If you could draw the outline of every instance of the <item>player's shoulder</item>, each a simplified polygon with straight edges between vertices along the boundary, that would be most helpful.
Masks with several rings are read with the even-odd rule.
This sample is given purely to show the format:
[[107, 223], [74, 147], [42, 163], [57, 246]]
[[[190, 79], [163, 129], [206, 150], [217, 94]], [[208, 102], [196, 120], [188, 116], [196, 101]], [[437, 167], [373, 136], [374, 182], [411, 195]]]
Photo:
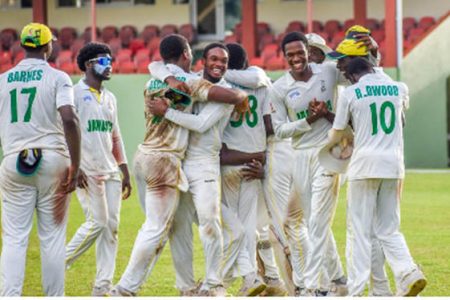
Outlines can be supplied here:
[[407, 94], [409, 93], [409, 89], [406, 83], [400, 81], [396, 81], [394, 82], [398, 85], [399, 91], [404, 93]]

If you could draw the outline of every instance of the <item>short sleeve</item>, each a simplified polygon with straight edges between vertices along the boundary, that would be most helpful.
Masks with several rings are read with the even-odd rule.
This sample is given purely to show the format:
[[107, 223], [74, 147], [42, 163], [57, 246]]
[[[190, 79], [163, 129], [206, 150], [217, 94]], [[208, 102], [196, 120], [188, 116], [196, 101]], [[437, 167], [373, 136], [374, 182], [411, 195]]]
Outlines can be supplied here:
[[340, 96], [337, 103], [337, 108], [333, 125], [333, 128], [338, 130], [342, 130], [346, 128], [350, 119], [350, 101], [349, 92], [351, 88], [348, 88], [344, 90], [344, 91]]
[[66, 73], [62, 72], [58, 72], [57, 74], [57, 78], [55, 83], [56, 93], [56, 107], [59, 108], [66, 105], [74, 106], [74, 91], [72, 82], [70, 78]]

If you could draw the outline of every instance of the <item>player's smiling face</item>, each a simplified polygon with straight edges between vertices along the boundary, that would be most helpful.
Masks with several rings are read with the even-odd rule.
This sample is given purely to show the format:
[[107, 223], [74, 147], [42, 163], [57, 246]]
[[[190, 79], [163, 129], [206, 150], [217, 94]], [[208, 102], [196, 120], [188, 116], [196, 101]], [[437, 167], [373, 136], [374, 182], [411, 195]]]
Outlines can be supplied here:
[[206, 79], [212, 82], [217, 82], [221, 80], [225, 73], [227, 69], [228, 59], [229, 59], [228, 54], [225, 50], [219, 47], [217, 47], [209, 50], [206, 57], [204, 71]]
[[289, 65], [292, 72], [297, 73], [302, 73], [307, 69], [308, 65], [308, 50], [304, 43], [300, 41], [292, 41], [294, 42], [287, 43], [284, 47], [284, 51], [285, 57]]

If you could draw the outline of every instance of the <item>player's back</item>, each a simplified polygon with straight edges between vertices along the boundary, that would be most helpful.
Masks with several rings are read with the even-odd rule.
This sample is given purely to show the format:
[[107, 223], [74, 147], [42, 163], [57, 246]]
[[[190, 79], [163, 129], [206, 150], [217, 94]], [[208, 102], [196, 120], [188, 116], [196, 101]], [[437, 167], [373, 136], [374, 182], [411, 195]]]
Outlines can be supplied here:
[[2, 122], [0, 129], [0, 137], [5, 156], [11, 154], [19, 152], [24, 149], [34, 148], [63, 150], [67, 150], [61, 119], [57, 109], [64, 105], [73, 105], [73, 92], [72, 83], [68, 75], [51, 67], [46, 61], [39, 59], [24, 59], [15, 67], [0, 76], [0, 118]]
[[372, 73], [362, 77], [359, 82], [344, 91], [344, 97], [349, 100], [349, 109], [355, 133], [354, 150], [349, 169], [349, 177], [368, 178], [402, 178], [404, 173], [403, 152], [403, 139], [402, 118], [404, 109], [408, 107], [408, 90], [406, 85], [400, 82], [396, 82], [382, 75]]
[[249, 110], [244, 114], [239, 114], [233, 111], [229, 122], [224, 130], [223, 141], [229, 149], [238, 150], [244, 152], [251, 153], [260, 152], [266, 150], [266, 133], [263, 118], [263, 109], [268, 96], [268, 87], [264, 86], [256, 89], [250, 89], [240, 86], [233, 86], [236, 88], [240, 88], [248, 94], [249, 106]]

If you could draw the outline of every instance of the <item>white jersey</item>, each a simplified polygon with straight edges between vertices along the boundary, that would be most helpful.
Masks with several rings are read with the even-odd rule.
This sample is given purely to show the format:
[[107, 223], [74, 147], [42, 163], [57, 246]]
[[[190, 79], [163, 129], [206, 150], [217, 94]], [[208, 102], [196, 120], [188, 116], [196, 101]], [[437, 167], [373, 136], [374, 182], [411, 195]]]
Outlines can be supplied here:
[[[165, 118], [182, 126], [190, 130], [189, 143], [186, 152], [185, 163], [191, 161], [208, 161], [218, 163], [219, 159], [220, 150], [222, 146], [222, 138], [224, 129], [228, 122], [230, 115], [233, 110], [234, 106], [229, 104], [212, 102], [196, 103], [193, 108], [193, 114], [188, 114], [169, 108], [165, 115]], [[232, 87], [222, 79], [217, 85], [227, 88]]]
[[[75, 105], [80, 121], [80, 127], [82, 140], [81, 165], [81, 169], [88, 175], [104, 175], [116, 172], [118, 171], [118, 163], [126, 163], [125, 152], [118, 122], [117, 103], [115, 96], [103, 86], [99, 95], [94, 91], [82, 79], [74, 86], [75, 100]], [[114, 144], [119, 146], [114, 150], [120, 152], [115, 155], [113, 153]], [[115, 160], [121, 156], [121, 161]]]
[[236, 150], [243, 152], [250, 153], [260, 152], [266, 150], [266, 133], [263, 118], [263, 109], [268, 96], [268, 87], [264, 86], [256, 89], [250, 89], [240, 86], [234, 86], [240, 88], [248, 94], [249, 106], [249, 110], [244, 114], [240, 114], [235, 111], [231, 114], [230, 120], [224, 131], [223, 141], [229, 149]]
[[[175, 154], [180, 158], [184, 158], [185, 151], [188, 143], [189, 131], [185, 128], [167, 120], [168, 119], [157, 120], [146, 108], [146, 133], [144, 141], [139, 147], [142, 152], [147, 153], [156, 151], [161, 152], [169, 152]], [[200, 78], [194, 74], [187, 73], [178, 66], [171, 64], [166, 64], [168, 70], [179, 80], [185, 82], [191, 87], [192, 91], [191, 102], [186, 104], [178, 104], [173, 107], [188, 114], [192, 112], [192, 106], [194, 102], [198, 102], [207, 101], [208, 93], [212, 83]], [[167, 87], [167, 84], [160, 80], [153, 78], [147, 84], [145, 93], [147, 94], [160, 89]]]
[[329, 111], [334, 112], [336, 88], [339, 81], [339, 72], [335, 64], [329, 63], [319, 64], [310, 63], [311, 69], [313, 73], [312, 77], [306, 82], [295, 80], [288, 71], [272, 85], [269, 96], [275, 111], [272, 115], [272, 120], [275, 133], [278, 137], [283, 138], [292, 137], [292, 144], [294, 149], [304, 149], [314, 147], [323, 147], [327, 142], [327, 134], [332, 125], [328, 120], [322, 118], [310, 125], [306, 120], [308, 116], [308, 109], [309, 103], [315, 99], [326, 103]]
[[24, 59], [14, 68], [0, 75], [0, 119], [2, 123], [0, 127], [0, 139], [2, 143], [4, 157], [27, 149], [34, 148], [59, 150], [68, 156], [66, 143], [61, 119], [57, 109], [66, 105], [74, 106], [73, 86], [70, 77], [65, 73], [51, 67], [46, 61], [39, 59]]
[[409, 104], [408, 88], [405, 84], [388, 79], [383, 74], [373, 73], [361, 77], [358, 83], [346, 88], [339, 100], [337, 111], [333, 127], [337, 129], [344, 129], [351, 118], [355, 133], [354, 148], [348, 171], [348, 180], [372, 178], [404, 178], [403, 139], [402, 118], [404, 110], [408, 108]]

